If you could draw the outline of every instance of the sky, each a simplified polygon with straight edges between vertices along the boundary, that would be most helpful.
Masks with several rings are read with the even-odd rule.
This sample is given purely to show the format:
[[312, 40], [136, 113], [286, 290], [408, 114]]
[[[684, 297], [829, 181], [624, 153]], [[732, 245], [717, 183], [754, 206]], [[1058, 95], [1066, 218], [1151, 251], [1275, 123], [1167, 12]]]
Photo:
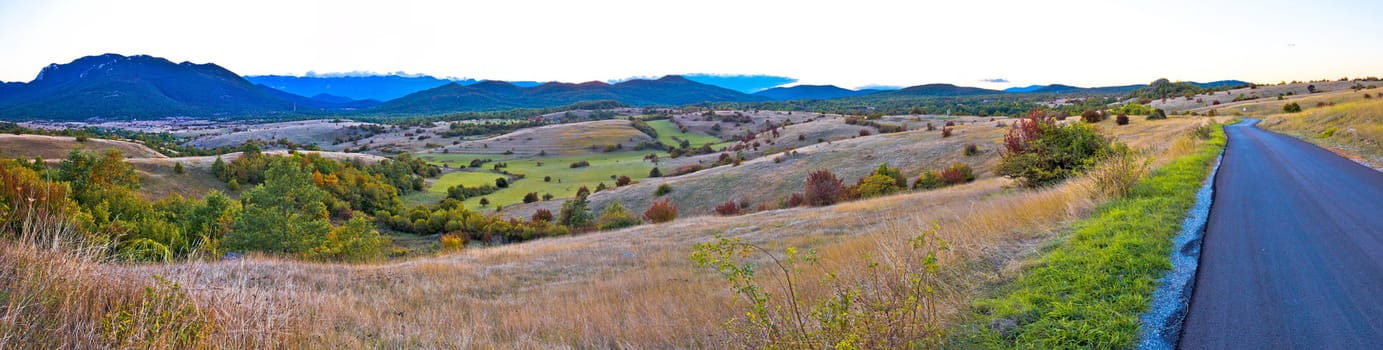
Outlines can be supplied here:
[[1263, 82], [1383, 75], [1383, 1], [1184, 1], [1042, 1], [1020, 0], [915, 1], [755, 1], [751, 0], [639, 1], [578, 1], [556, 0], [458, 1], [128, 0], [124, 1], [0, 0], [0, 81], [30, 81], [49, 63], [66, 63], [83, 56], [106, 53], [154, 55], [178, 62], [215, 63], [243, 75], [303, 75], [309, 72], [400, 72], [481, 79], [577, 82], [684, 73], [763, 74], [792, 77], [800, 84], [833, 84], [846, 87], [943, 83], [991, 88], [1057, 83], [1081, 86], [1101, 86], [1146, 83], [1158, 78], [1195, 81], [1235, 79]]

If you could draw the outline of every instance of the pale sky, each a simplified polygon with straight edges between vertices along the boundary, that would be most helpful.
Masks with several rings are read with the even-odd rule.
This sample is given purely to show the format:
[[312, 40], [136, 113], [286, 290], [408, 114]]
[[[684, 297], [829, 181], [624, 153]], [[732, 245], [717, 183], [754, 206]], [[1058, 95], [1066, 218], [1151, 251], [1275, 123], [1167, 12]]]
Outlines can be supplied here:
[[[577, 82], [684, 73], [767, 74], [797, 78], [801, 84], [834, 84], [846, 87], [946, 83], [994, 88], [1054, 83], [1094, 86], [1146, 83], [1160, 77], [1199, 81], [1230, 79], [1270, 82], [1383, 74], [1383, 0], [1248, 1], [982, 1], [753, 1], [749, 0], [645, 1], [444, 1], [132, 0], [126, 1], [0, 0], [0, 81], [29, 81], [46, 65], [104, 53], [147, 54], [178, 62], [215, 63], [243, 75], [326, 73], [359, 71], [396, 72], [491, 79]], [[985, 79], [1005, 79], [1008, 83], [989, 83]]]

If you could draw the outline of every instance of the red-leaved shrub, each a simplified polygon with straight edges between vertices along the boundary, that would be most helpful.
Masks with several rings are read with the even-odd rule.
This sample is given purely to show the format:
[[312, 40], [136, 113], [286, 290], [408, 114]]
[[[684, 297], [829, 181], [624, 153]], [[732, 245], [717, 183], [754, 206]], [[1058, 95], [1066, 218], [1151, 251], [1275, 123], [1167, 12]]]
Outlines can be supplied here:
[[678, 213], [678, 208], [670, 202], [670, 199], [666, 199], [659, 201], [655, 201], [644, 213], [644, 218], [653, 223], [663, 223], [673, 221], [676, 217]]
[[728, 216], [738, 215], [740, 213], [740, 209], [739, 205], [732, 200], [728, 201], [715, 207], [715, 210], [718, 214]]
[[804, 195], [801, 193], [792, 193], [788, 198], [784, 204], [784, 206], [789, 208], [803, 206], [806, 202]]
[[940, 172], [941, 181], [948, 185], [954, 185], [969, 182], [974, 180], [975, 176], [972, 169], [968, 165], [961, 163], [956, 163], [945, 169]]
[[815, 206], [822, 206], [834, 204], [841, 200], [847, 191], [842, 180], [838, 178], [829, 170], [821, 169], [810, 173], [806, 181], [804, 193], [805, 200], [807, 204]]
[[546, 209], [538, 209], [531, 217], [531, 222], [552, 222], [553, 218], [553, 214], [550, 210]]

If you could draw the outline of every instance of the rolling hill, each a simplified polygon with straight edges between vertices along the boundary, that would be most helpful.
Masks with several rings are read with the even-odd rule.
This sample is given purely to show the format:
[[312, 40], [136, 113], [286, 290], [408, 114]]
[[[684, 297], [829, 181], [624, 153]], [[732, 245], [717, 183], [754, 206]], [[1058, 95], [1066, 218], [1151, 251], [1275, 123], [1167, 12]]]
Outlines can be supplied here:
[[634, 106], [663, 105], [682, 105], [705, 102], [742, 102], [765, 101], [769, 99], [719, 87], [695, 82], [679, 76], [666, 76], [655, 80], [631, 80], [613, 84], [601, 82], [591, 82], [576, 84], [553, 82], [527, 88], [500, 81], [486, 81], [471, 85], [451, 84], [419, 92], [386, 102], [371, 111], [383, 114], [417, 114], [547, 107], [566, 105], [582, 101], [611, 100]]
[[813, 99], [822, 100], [865, 95], [878, 92], [878, 90], [853, 90], [842, 88], [832, 85], [799, 85], [790, 87], [778, 87], [769, 89], [755, 93], [754, 95], [782, 101], [787, 100], [794, 100]]

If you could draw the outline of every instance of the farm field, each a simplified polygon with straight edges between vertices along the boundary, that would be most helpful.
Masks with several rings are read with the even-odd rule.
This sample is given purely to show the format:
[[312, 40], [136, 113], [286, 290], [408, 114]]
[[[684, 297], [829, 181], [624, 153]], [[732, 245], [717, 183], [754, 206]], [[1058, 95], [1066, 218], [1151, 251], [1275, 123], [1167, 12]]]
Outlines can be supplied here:
[[722, 140], [713, 136], [706, 135], [695, 133], [687, 133], [681, 132], [671, 120], [655, 120], [647, 123], [657, 132], [659, 142], [672, 147], [678, 146], [682, 140], [686, 140], [693, 146], [698, 146], [709, 143], [712, 144], [721, 144]]
[[[504, 163], [508, 165], [504, 170], [514, 174], [523, 174], [525, 178], [511, 181], [510, 186], [483, 197], [469, 198], [462, 203], [468, 208], [481, 209], [494, 209], [496, 205], [505, 206], [521, 203], [525, 194], [535, 192], [540, 196], [551, 193], [558, 200], [573, 197], [581, 186], [585, 186], [593, 192], [601, 182], [613, 188], [615, 180], [610, 177], [628, 176], [636, 181], [647, 178], [654, 165], [642, 158], [652, 151], [625, 151], [618, 152], [539, 157], [513, 155], [509, 156], [489, 154], [419, 154], [419, 158], [434, 164], [446, 164], [454, 166], [469, 163], [471, 159], [494, 159], [480, 168], [449, 172], [441, 176], [430, 184], [426, 194], [415, 194], [405, 198], [408, 202], [419, 203], [435, 198], [439, 200], [445, 197], [447, 188], [459, 184], [468, 186], [495, 185], [495, 179], [505, 175], [490, 171], [495, 163]], [[578, 161], [590, 162], [588, 167], [572, 168], [571, 164]], [[484, 207], [479, 204], [481, 198], [489, 199], [490, 204]], [[551, 181], [543, 181], [546, 176], [551, 176]], [[660, 157], [666, 157], [667, 153], [660, 153]]]

